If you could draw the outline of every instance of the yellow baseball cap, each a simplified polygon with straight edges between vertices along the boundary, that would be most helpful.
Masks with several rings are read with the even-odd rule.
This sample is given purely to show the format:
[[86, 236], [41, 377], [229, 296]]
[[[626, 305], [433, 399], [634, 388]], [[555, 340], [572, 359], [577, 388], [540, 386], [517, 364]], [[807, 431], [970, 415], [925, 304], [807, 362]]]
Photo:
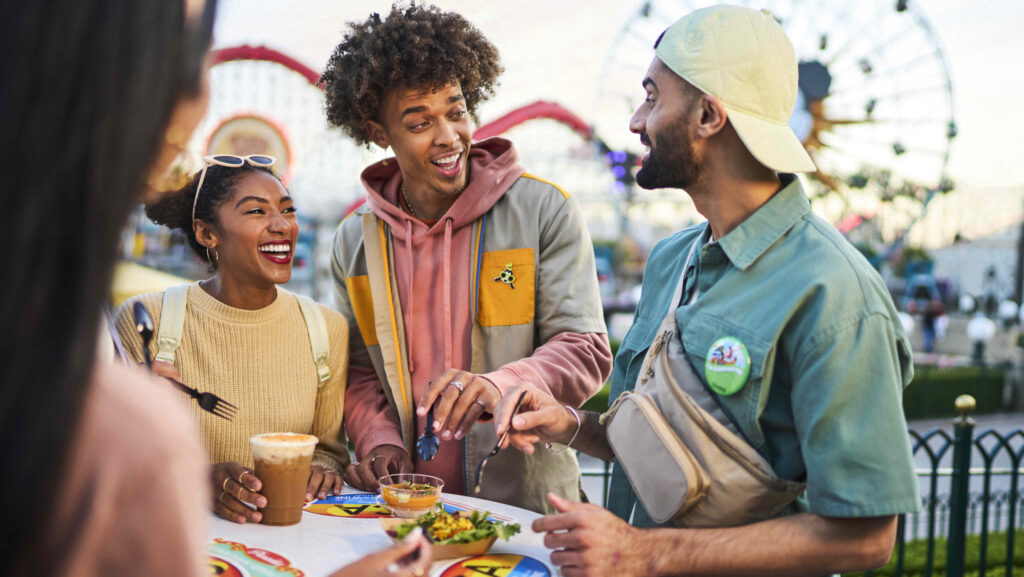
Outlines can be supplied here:
[[656, 49], [656, 56], [676, 74], [722, 103], [734, 128], [749, 151], [759, 162], [778, 172], [814, 172], [816, 167], [799, 139], [788, 124], [798, 94], [798, 65], [793, 47], [779, 23], [766, 11], [727, 5], [718, 5], [694, 11], [676, 22], [665, 31]]

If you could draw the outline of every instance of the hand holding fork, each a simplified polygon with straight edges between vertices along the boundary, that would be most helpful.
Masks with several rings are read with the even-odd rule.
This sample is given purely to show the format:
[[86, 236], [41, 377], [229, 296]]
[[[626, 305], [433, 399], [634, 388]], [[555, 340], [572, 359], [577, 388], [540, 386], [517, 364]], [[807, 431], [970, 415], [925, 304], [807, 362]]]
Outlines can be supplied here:
[[[510, 445], [527, 454], [533, 454], [536, 443], [556, 443], [564, 445], [571, 445], [580, 431], [583, 424], [577, 411], [554, 398], [551, 394], [529, 383], [521, 383], [509, 389], [495, 409], [493, 422], [496, 434], [501, 434], [498, 445], [501, 449]], [[554, 452], [561, 452], [566, 449], [558, 449]]]
[[492, 451], [482, 459], [478, 467], [475, 480], [473, 494], [477, 494], [481, 491], [482, 473], [489, 459], [497, 454], [502, 448], [512, 429], [511, 421], [519, 411], [526, 396], [526, 391], [519, 394], [518, 399], [508, 419], [508, 424], [504, 431], [498, 439], [496, 444]]

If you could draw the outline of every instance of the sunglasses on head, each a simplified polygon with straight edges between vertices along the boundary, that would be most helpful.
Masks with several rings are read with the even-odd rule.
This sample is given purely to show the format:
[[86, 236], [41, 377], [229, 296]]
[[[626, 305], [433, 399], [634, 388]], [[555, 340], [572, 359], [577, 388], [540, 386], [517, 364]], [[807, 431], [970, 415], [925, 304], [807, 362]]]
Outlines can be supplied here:
[[192, 211], [192, 219], [195, 220], [195, 214], [197, 203], [205, 177], [207, 170], [210, 165], [217, 165], [230, 168], [239, 168], [247, 164], [258, 167], [272, 167], [276, 162], [275, 157], [267, 155], [255, 155], [239, 156], [235, 155], [219, 154], [204, 157], [204, 166], [202, 170], [194, 199]]

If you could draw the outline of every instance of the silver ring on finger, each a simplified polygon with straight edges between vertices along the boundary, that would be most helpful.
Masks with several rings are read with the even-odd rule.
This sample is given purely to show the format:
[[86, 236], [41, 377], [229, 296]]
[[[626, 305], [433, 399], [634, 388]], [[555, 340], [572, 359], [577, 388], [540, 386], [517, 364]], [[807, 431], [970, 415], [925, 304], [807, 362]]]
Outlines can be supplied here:
[[486, 404], [482, 401], [480, 399], [476, 399], [474, 402], [474, 404], [476, 404], [480, 405], [481, 408], [486, 411]]
[[390, 562], [385, 568], [386, 573], [391, 574], [396, 574], [399, 572], [400, 568], [398, 564], [394, 562]]
[[458, 381], [452, 381], [449, 384], [454, 387], [458, 390], [460, 395], [462, 394], [464, 390], [464, 386], [462, 382]]
[[370, 459], [370, 466], [372, 467], [375, 461], [383, 455], [376, 455]]

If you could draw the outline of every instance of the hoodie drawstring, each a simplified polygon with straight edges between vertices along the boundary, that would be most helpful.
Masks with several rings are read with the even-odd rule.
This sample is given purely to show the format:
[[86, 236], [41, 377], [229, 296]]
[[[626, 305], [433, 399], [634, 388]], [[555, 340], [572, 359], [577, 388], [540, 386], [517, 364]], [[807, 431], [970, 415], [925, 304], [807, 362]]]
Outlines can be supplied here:
[[[406, 336], [407, 350], [411, 343], [410, 335], [415, 334], [414, 324], [416, 319], [414, 307], [416, 302], [413, 294], [415, 285], [413, 271], [414, 258], [413, 258], [412, 235], [412, 224], [411, 220], [405, 219], [405, 239], [407, 258], [407, 285], [409, 288], [409, 326], [406, 332]], [[414, 356], [411, 352], [407, 355], [410, 375], [415, 371]]]
[[445, 224], [444, 247], [444, 289], [445, 299], [444, 303], [445, 333], [445, 367], [450, 368], [454, 366], [453, 359], [453, 342], [452, 317], [451, 313], [452, 305], [451, 276], [451, 254], [453, 217], [445, 217]]

